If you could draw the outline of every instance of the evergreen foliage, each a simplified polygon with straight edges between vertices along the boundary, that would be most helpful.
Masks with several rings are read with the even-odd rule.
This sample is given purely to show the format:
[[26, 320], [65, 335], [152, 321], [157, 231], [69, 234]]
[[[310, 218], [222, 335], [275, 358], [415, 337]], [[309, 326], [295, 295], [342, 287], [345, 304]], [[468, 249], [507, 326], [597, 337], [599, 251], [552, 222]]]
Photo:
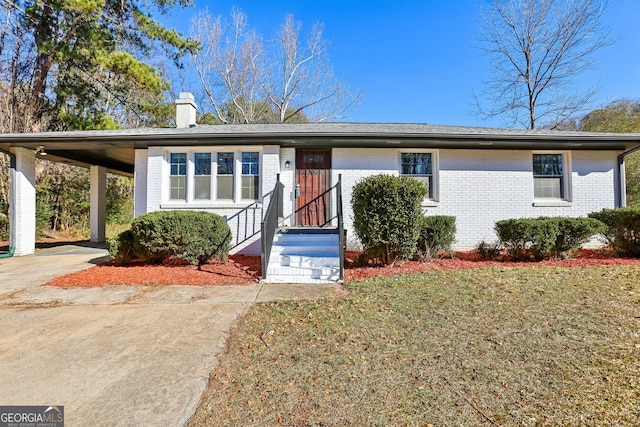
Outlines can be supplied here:
[[198, 47], [194, 41], [163, 25], [154, 16], [166, 16], [173, 8], [193, 6], [192, 0], [36, 0], [16, 0], [0, 3], [0, 22], [5, 23], [0, 29], [0, 84], [11, 90], [3, 91], [4, 103], [8, 108], [0, 126], [4, 132], [27, 132], [41, 130], [112, 129], [118, 127], [137, 127], [155, 121], [156, 105], [161, 104], [169, 87], [166, 76], [151, 62], [160, 63], [159, 58], [165, 57], [177, 64], [185, 52]]
[[192, 211], [156, 211], [141, 215], [132, 222], [131, 229], [123, 232], [111, 240], [108, 245], [110, 256], [120, 263], [125, 263], [134, 258], [150, 262], [160, 262], [165, 259], [174, 257], [199, 266], [214, 258], [226, 260], [232, 235], [223, 217], [212, 213]]
[[417, 244], [418, 257], [430, 259], [437, 256], [439, 252], [445, 251], [446, 252], [451, 250], [451, 247], [455, 240], [456, 228], [456, 218], [453, 216], [436, 215], [434, 216], [421, 216], [418, 223], [419, 231], [419, 236]]
[[501, 245], [507, 249], [511, 258], [517, 261], [536, 260], [541, 260], [546, 257], [557, 258], [564, 258], [569, 257], [572, 251], [578, 248], [592, 237], [604, 231], [604, 225], [599, 221], [589, 218], [540, 217], [536, 218], [508, 219], [496, 222], [495, 229]]
[[354, 186], [351, 201], [354, 218], [354, 230], [363, 246], [363, 255], [366, 259], [385, 264], [391, 264], [398, 260], [405, 260], [410, 258], [415, 254], [420, 232], [419, 223], [422, 216], [421, 203], [424, 197], [428, 194], [428, 190], [424, 184], [409, 177], [400, 177], [382, 174], [368, 177], [361, 180]]
[[607, 209], [597, 212], [590, 213], [589, 217], [596, 219], [605, 224], [604, 236], [618, 255], [632, 257], [640, 257], [640, 207], [625, 207], [627, 208]]

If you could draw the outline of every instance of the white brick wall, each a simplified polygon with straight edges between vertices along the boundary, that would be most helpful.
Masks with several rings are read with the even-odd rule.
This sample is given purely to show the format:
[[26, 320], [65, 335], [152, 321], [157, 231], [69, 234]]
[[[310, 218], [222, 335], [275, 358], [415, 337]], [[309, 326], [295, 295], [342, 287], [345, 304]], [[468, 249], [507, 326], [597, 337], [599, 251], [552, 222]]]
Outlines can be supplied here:
[[146, 213], [147, 209], [147, 191], [148, 189], [147, 184], [148, 176], [147, 172], [148, 154], [148, 149], [136, 149], [135, 152], [134, 181], [134, 216], [137, 216]]
[[[147, 150], [136, 150], [136, 183], [140, 177], [140, 185], [136, 184], [136, 193], [146, 190], [144, 195], [139, 195], [140, 202], [136, 201], [136, 215], [163, 209], [167, 210], [178, 209], [201, 210], [214, 213], [230, 219], [229, 223], [235, 241], [260, 229], [263, 211], [266, 210], [269, 199], [265, 199], [264, 205], [257, 204], [240, 216], [236, 215], [246, 207], [254, 203], [249, 201], [193, 201], [189, 202], [169, 200], [169, 165], [167, 160], [169, 152], [215, 152], [220, 150], [229, 151], [257, 151], [261, 152], [260, 163], [261, 187], [259, 191], [263, 195], [272, 191], [275, 186], [277, 174], [280, 170], [280, 146], [241, 146], [233, 147], [198, 147], [196, 151], [190, 147], [152, 147]], [[259, 234], [238, 248], [246, 255], [259, 255], [261, 250], [260, 246], [257, 242], [259, 238]], [[240, 189], [240, 166], [236, 163], [236, 189]], [[188, 194], [193, 195], [188, 178], [187, 182]], [[188, 164], [188, 170], [193, 170], [192, 165]], [[146, 180], [142, 178], [146, 175]]]
[[31, 254], [35, 252], [36, 217], [36, 201], [35, 154], [33, 150], [25, 148], [16, 148], [10, 149], [15, 156], [15, 172], [11, 184], [11, 190], [13, 193], [13, 201], [14, 205], [10, 207], [10, 218], [11, 230], [10, 243], [15, 249], [14, 255], [19, 256]]
[[[451, 215], [456, 217], [457, 231], [455, 249], [464, 250], [473, 248], [483, 240], [492, 243], [496, 238], [493, 228], [496, 221], [511, 218], [547, 216], [586, 216], [589, 212], [615, 207], [617, 190], [617, 152], [610, 151], [602, 152], [575, 151], [570, 154], [572, 167], [571, 181], [572, 189], [572, 201], [564, 206], [534, 206], [533, 192], [532, 151], [486, 150], [439, 150], [439, 202], [424, 204], [427, 215]], [[358, 247], [353, 230], [353, 216], [350, 203], [352, 186], [360, 179], [366, 176], [381, 173], [398, 175], [399, 163], [399, 149], [333, 149], [333, 169], [334, 183], [341, 172], [343, 180], [345, 223], [348, 233], [350, 247]]]
[[[444, 149], [434, 152], [438, 157], [438, 201], [425, 203], [424, 208], [427, 215], [452, 215], [456, 217], [457, 232], [455, 250], [473, 249], [482, 239], [490, 243], [496, 239], [493, 228], [496, 221], [509, 218], [548, 216], [584, 216], [589, 212], [615, 207], [617, 190], [617, 151], [575, 151], [570, 153], [572, 201], [561, 206], [534, 206], [532, 164], [532, 152], [513, 150], [458, 150]], [[399, 148], [335, 148], [332, 152], [332, 185], [337, 182], [338, 175], [342, 174], [345, 223], [348, 233], [350, 248], [358, 248], [358, 243], [354, 232], [350, 200], [352, 187], [362, 178], [379, 173], [399, 175]], [[205, 204], [168, 202], [169, 169], [166, 160], [166, 150], [162, 148], [150, 148], [147, 155], [142, 150], [136, 151], [136, 182], [146, 169], [146, 179], [136, 186], [136, 215], [141, 214], [142, 197], [146, 197], [145, 212], [161, 209], [204, 209], [230, 218], [245, 206], [241, 203], [213, 203]], [[274, 146], [252, 147], [235, 147], [243, 151], [261, 149], [261, 193], [265, 194], [273, 189], [277, 173], [281, 172], [281, 180], [285, 185], [285, 216], [290, 215], [293, 209], [295, 177], [295, 149]], [[243, 218], [232, 226], [234, 234], [253, 227]], [[248, 248], [242, 249], [243, 253], [258, 255], [261, 250], [254, 238]], [[248, 222], [261, 221], [260, 208], [251, 212]], [[290, 169], [283, 169], [285, 160], [290, 160]], [[215, 148], [201, 147], [197, 150], [207, 150]], [[145, 195], [139, 194], [145, 188]]]
[[[283, 191], [284, 202], [283, 211], [284, 209], [285, 224], [290, 225], [293, 223], [293, 215], [295, 204], [295, 149], [289, 147], [280, 149], [281, 173], [281, 181], [284, 185], [284, 193]], [[289, 169], [284, 168], [286, 161], [290, 161]]]
[[146, 200], [146, 207], [145, 212], [152, 212], [160, 209], [161, 204], [163, 201], [163, 195], [168, 198], [169, 191], [168, 187], [169, 183], [169, 167], [164, 158], [164, 150], [160, 147], [149, 147], [147, 155], [147, 172], [146, 187], [147, 191]]

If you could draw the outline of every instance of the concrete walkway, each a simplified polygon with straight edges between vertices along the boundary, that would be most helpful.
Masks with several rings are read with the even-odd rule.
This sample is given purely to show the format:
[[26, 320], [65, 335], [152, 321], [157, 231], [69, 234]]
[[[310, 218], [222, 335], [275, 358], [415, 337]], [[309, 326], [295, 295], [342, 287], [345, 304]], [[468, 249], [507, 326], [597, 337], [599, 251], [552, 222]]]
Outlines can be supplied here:
[[42, 286], [53, 277], [86, 268], [105, 260], [106, 251], [100, 247], [67, 245], [37, 251], [35, 255], [0, 259], [0, 327], [3, 337], [0, 341], [0, 405], [64, 405], [66, 426], [181, 426], [193, 415], [208, 380], [218, 361], [217, 355], [223, 349], [233, 322], [253, 303], [278, 300], [323, 298], [344, 295], [344, 289], [339, 285], [259, 284], [207, 287], [183, 286], [152, 287], [148, 286], [122, 286], [66, 289]]

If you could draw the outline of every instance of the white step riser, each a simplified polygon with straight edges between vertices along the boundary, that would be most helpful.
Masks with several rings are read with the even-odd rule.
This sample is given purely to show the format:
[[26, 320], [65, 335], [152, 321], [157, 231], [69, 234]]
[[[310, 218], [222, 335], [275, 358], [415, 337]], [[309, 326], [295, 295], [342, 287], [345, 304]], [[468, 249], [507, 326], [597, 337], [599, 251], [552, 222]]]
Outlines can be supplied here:
[[270, 260], [274, 262], [269, 264], [285, 266], [304, 267], [322, 267], [339, 268], [339, 256], [332, 255], [320, 256], [311, 256], [289, 255], [280, 255], [274, 256], [272, 253]]
[[322, 235], [324, 234], [276, 234], [274, 237], [274, 244], [285, 245], [295, 245], [308, 244], [309, 242], [313, 242], [317, 244], [338, 244], [339, 240], [338, 235], [334, 234]]
[[285, 247], [281, 246], [273, 246], [271, 252], [271, 256], [298, 256], [315, 257], [338, 256], [339, 254], [338, 248], [335, 246], [298, 246], [294, 247], [288, 246]]
[[299, 278], [306, 278], [337, 281], [339, 277], [339, 268], [331, 268], [325, 267], [321, 268], [311, 267], [292, 267], [286, 266], [270, 265], [267, 269], [267, 276], [269, 280], [279, 277], [285, 279], [289, 282], [295, 281]]

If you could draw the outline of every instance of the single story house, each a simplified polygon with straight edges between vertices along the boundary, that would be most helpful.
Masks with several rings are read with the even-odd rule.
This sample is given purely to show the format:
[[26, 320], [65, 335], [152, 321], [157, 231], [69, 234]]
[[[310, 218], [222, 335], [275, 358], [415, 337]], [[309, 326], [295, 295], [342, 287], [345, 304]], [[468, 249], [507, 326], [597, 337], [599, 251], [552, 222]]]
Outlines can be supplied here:
[[[234, 250], [253, 255], [273, 251], [279, 237], [292, 239], [285, 234], [307, 229], [299, 242], [280, 242], [294, 248], [274, 250], [282, 269], [291, 268], [290, 275], [302, 275], [305, 268], [315, 270], [315, 278], [336, 279], [336, 273], [322, 270], [333, 256], [326, 248], [315, 254], [308, 248], [324, 244], [312, 242], [310, 230], [340, 227], [347, 231], [347, 248], [357, 248], [359, 242], [352, 230], [351, 189], [358, 180], [374, 174], [407, 175], [426, 182], [430, 190], [422, 205], [427, 215], [455, 215], [457, 228], [455, 249], [472, 249], [481, 241], [495, 241], [494, 222], [508, 218], [550, 216], [580, 217], [605, 208], [625, 206], [624, 156], [640, 147], [640, 134], [618, 134], [515, 130], [409, 124], [336, 123], [224, 125], [195, 125], [196, 105], [191, 93], [181, 93], [177, 103], [176, 128], [65, 132], [0, 135], [0, 150], [12, 154], [11, 246], [16, 256], [33, 253], [35, 242], [35, 158], [46, 153], [48, 159], [91, 167], [91, 240], [104, 241], [106, 171], [135, 177], [135, 216], [156, 210], [175, 209], [205, 210], [226, 216], [233, 232]], [[261, 231], [270, 199], [278, 204], [275, 236], [270, 236], [267, 249]], [[277, 267], [272, 271], [274, 280], [299, 280], [291, 277], [279, 278]]]

